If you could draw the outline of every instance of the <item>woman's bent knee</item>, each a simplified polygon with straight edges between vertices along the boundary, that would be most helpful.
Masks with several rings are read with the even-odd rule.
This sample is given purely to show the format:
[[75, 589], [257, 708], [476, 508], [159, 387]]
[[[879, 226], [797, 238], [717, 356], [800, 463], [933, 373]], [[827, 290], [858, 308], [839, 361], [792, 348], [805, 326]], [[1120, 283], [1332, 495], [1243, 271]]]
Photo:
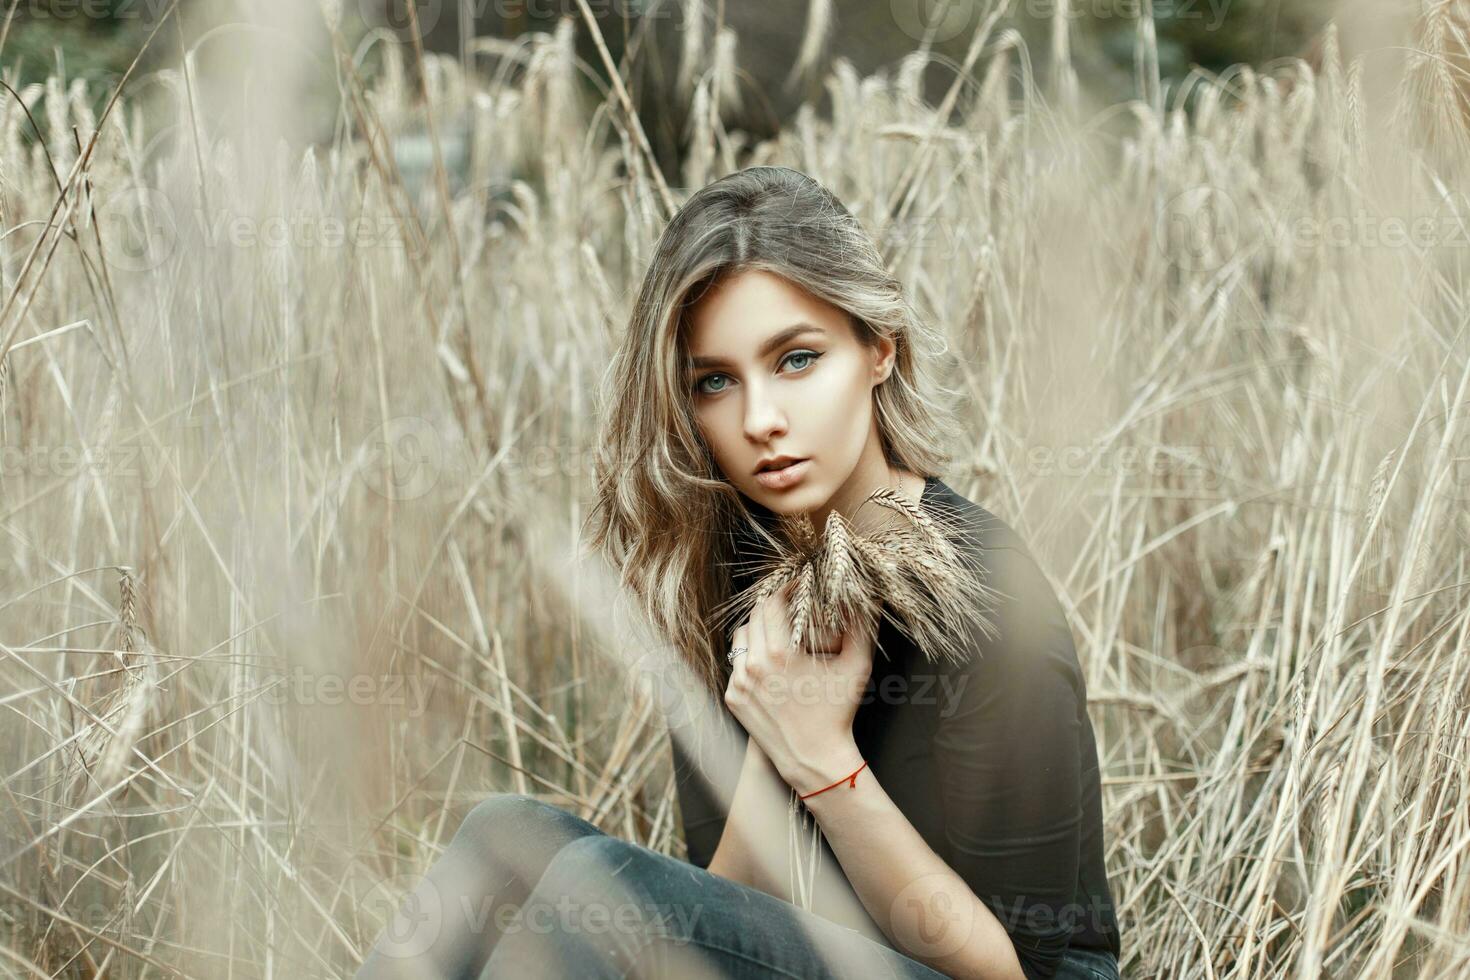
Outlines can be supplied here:
[[707, 873], [674, 858], [659, 854], [632, 842], [609, 835], [597, 835], [576, 840], [564, 846], [550, 862], [535, 891], [547, 900], [556, 900], [567, 893], [612, 908], [684, 907], [709, 897]]
[[556, 856], [530, 894], [512, 931], [525, 931], [545, 939], [554, 935], [562, 950], [601, 951], [605, 957], [616, 949], [615, 961], [624, 963], [656, 939], [686, 947], [698, 923], [707, 896], [680, 879], [684, 863], [658, 854], [623, 839], [599, 835], [571, 842]]
[[558, 848], [565, 842], [590, 833], [601, 833], [593, 825], [557, 806], [524, 794], [497, 791], [480, 800], [464, 818], [456, 835], [479, 849], [510, 843], [522, 846], [529, 842], [548, 841]]

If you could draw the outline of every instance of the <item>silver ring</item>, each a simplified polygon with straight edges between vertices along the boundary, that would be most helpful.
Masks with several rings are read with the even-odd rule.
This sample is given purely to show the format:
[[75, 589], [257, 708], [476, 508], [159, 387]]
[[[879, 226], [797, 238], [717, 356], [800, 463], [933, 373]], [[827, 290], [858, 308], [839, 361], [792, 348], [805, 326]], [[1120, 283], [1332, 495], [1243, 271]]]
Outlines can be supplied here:
[[727, 662], [732, 664], [736, 657], [749, 651], [747, 647], [736, 647], [727, 653]]

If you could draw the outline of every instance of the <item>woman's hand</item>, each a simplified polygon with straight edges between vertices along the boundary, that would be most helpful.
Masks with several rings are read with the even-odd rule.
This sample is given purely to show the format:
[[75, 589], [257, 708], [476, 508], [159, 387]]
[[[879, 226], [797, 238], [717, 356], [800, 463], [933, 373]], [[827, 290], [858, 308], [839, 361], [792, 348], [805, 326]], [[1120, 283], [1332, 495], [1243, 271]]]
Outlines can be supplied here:
[[859, 767], [863, 761], [852, 736], [852, 723], [872, 671], [873, 639], [853, 629], [839, 636], [818, 636], [810, 644], [811, 652], [792, 648], [787, 587], [755, 606], [748, 622], [735, 629], [733, 647], [746, 647], [749, 651], [735, 658], [724, 702], [788, 784], [803, 794], [823, 788]]

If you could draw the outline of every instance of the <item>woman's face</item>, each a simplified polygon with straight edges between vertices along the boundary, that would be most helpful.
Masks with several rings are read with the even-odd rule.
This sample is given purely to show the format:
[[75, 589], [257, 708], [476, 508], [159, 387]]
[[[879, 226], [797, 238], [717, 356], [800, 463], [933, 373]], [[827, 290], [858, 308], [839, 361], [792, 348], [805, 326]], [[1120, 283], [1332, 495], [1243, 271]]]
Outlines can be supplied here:
[[[887, 472], [873, 408], [872, 389], [891, 372], [894, 344], [885, 338], [872, 348], [860, 343], [845, 313], [783, 278], [762, 270], [745, 270], [724, 278], [690, 310], [688, 344], [693, 368], [688, 380], [693, 413], [712, 456], [728, 481], [748, 497], [779, 514], [809, 513], [820, 523], [831, 508], [847, 511], [843, 503], [859, 494], [857, 488], [884, 483]], [[764, 463], [779, 456], [803, 460], [786, 471], [758, 475]]]

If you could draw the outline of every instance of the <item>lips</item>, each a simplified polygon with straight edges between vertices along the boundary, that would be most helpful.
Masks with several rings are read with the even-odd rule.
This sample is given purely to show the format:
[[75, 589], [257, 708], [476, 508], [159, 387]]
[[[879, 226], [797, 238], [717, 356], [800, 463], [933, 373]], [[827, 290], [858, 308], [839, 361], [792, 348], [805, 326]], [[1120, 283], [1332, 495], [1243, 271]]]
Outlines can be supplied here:
[[757, 472], [773, 471], [792, 463], [801, 461], [803, 458], [794, 457], [783, 454], [761, 464], [758, 468]]
[[809, 459], [800, 459], [779, 467], [757, 472], [754, 477], [765, 488], [775, 490], [786, 489], [797, 484], [806, 476], [811, 464]]

